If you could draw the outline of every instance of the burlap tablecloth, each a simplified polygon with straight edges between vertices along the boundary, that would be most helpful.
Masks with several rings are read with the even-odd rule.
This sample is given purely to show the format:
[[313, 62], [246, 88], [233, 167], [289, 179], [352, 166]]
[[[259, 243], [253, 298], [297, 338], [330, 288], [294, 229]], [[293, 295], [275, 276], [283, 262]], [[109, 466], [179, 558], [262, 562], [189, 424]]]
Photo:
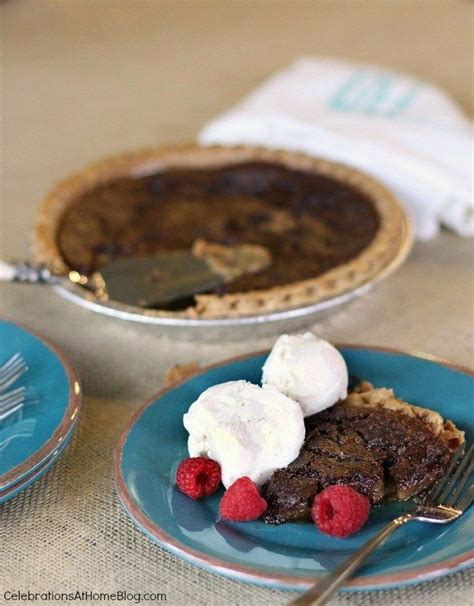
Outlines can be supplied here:
[[[50, 0], [15, 0], [1, 5], [4, 43], [2, 244], [0, 257], [26, 257], [28, 250], [28, 234], [38, 199], [55, 180], [100, 155], [127, 148], [191, 138], [202, 123], [235, 101], [263, 76], [299, 54], [315, 52], [378, 61], [433, 79], [451, 89], [468, 110], [473, 107], [469, 84], [471, 62], [465, 41], [469, 35], [470, 7], [457, 3], [344, 3], [184, 3], [81, 0], [65, 2]], [[77, 433], [62, 460], [41, 480], [0, 509], [0, 590], [130, 592], [164, 592], [172, 605], [285, 604], [289, 594], [231, 581], [191, 566], [148, 541], [131, 523], [115, 496], [112, 475], [112, 456], [119, 433], [134, 410], [162, 385], [164, 371], [172, 364], [198, 360], [203, 364], [272, 345], [273, 338], [187, 342], [162, 337], [159, 328], [134, 325], [93, 314], [63, 301], [46, 288], [0, 285], [0, 317], [28, 324], [57, 342], [71, 358], [83, 381], [84, 405]], [[340, 342], [364, 342], [433, 353], [470, 366], [472, 362], [472, 244], [445, 233], [435, 241], [417, 245], [405, 266], [372, 292], [312, 327], [321, 337]], [[365, 593], [338, 594], [331, 604], [465, 606], [473, 603], [472, 572], [465, 571], [440, 580], [405, 589]]]

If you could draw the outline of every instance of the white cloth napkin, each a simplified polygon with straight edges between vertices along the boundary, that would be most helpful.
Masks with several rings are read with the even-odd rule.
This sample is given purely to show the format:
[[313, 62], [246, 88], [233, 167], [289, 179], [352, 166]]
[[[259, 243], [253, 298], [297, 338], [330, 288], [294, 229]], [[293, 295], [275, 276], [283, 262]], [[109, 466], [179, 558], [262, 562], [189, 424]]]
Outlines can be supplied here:
[[416, 233], [419, 239], [433, 238], [443, 223], [461, 236], [474, 236], [473, 163], [473, 128], [471, 122], [444, 92], [424, 82], [370, 65], [356, 64], [329, 59], [303, 58], [265, 82], [238, 105], [206, 126], [198, 136], [201, 144], [250, 144], [296, 150], [350, 164], [376, 177], [388, 186], [406, 206], [414, 220]]

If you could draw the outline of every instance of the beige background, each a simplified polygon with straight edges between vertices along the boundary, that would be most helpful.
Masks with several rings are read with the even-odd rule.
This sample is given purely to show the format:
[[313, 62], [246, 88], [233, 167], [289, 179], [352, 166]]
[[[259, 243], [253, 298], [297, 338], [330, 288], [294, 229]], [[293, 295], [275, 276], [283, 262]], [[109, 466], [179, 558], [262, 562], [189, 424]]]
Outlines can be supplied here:
[[[98, 157], [125, 149], [193, 139], [202, 124], [240, 99], [263, 78], [302, 54], [319, 54], [370, 61], [406, 71], [446, 88], [467, 112], [472, 114], [472, 5], [467, 2], [377, 2], [173, 2], [129, 0], [12, 0], [2, 3], [2, 170], [1, 258], [27, 258], [28, 238], [38, 201], [56, 181]], [[45, 288], [4, 285], [0, 289], [0, 316], [29, 324], [58, 342], [70, 356], [83, 379], [85, 404], [78, 434], [63, 460], [35, 486], [0, 509], [0, 588], [73, 590], [79, 587], [104, 591], [116, 589], [165, 591], [170, 604], [284, 604], [287, 595], [224, 580], [185, 564], [148, 542], [130, 523], [115, 498], [111, 476], [111, 455], [121, 428], [136, 407], [161, 386], [164, 369], [173, 363], [199, 359], [205, 363], [270, 345], [273, 338], [190, 343], [162, 338], [159, 330], [102, 318], [62, 301]], [[472, 323], [473, 319], [472, 242], [444, 233], [434, 241], [417, 245], [405, 266], [373, 292], [313, 327], [321, 335], [332, 340], [373, 343], [427, 351], [472, 366]], [[472, 575], [465, 573], [409, 590], [336, 597], [334, 604], [471, 604]]]

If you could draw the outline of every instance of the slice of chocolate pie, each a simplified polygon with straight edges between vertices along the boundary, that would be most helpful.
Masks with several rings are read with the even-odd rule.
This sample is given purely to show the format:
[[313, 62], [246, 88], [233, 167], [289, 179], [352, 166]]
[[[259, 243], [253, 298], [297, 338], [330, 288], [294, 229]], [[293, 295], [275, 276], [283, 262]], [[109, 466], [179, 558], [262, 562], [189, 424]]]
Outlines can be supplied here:
[[264, 517], [266, 522], [275, 523], [310, 520], [310, 509], [315, 495], [329, 485], [340, 483], [348, 485], [368, 497], [373, 504], [379, 504], [384, 499], [405, 500], [426, 489], [442, 475], [453, 453], [464, 441], [464, 433], [456, 428], [451, 421], [444, 421], [439, 414], [431, 410], [411, 405], [395, 398], [392, 389], [375, 389], [368, 383], [361, 383], [347, 398], [328, 409], [307, 419], [307, 434], [299, 457], [286, 468], [275, 471], [261, 492], [268, 502], [268, 509]]
[[261, 248], [266, 261], [250, 271], [238, 272], [213, 292], [196, 293], [193, 300], [156, 312], [165, 316], [213, 318], [245, 315], [287, 309], [310, 304], [348, 291], [388, 273], [404, 259], [410, 247], [410, 229], [406, 216], [392, 195], [368, 176], [348, 167], [298, 154], [245, 147], [227, 148], [193, 146], [188, 148], [154, 150], [112, 158], [96, 164], [59, 185], [45, 200], [38, 215], [35, 243], [36, 258], [60, 275], [72, 270], [89, 275], [113, 258], [152, 255], [162, 251], [203, 249], [198, 243], [205, 242], [209, 250], [219, 247], [224, 258], [224, 247]]

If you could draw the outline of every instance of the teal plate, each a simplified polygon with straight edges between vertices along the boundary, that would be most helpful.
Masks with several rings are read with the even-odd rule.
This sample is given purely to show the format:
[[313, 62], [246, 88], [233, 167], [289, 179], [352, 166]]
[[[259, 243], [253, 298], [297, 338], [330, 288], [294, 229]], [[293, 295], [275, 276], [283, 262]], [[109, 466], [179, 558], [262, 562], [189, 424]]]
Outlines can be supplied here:
[[[340, 563], [410, 504], [384, 505], [374, 510], [366, 526], [358, 533], [346, 539], [333, 538], [318, 532], [312, 524], [287, 523], [279, 526], [267, 525], [262, 522], [230, 523], [219, 520], [218, 505], [223, 489], [208, 498], [193, 502], [174, 487], [175, 472], [179, 461], [187, 456], [187, 434], [182, 423], [182, 416], [202, 391], [211, 386], [226, 381], [244, 379], [258, 383], [267, 353], [263, 353], [224, 362], [160, 393], [136, 413], [122, 434], [115, 456], [115, 481], [119, 496], [129, 515], [149, 538], [181, 557], [208, 570], [242, 580], [285, 589], [303, 589]], [[400, 398], [438, 411], [465, 431], [469, 442], [474, 436], [474, 421], [472, 411], [474, 400], [474, 378], [471, 372], [453, 366], [443, 361], [396, 351], [356, 346], [340, 346], [350, 374], [371, 381], [376, 387], [391, 386]], [[445, 526], [413, 522], [394, 533], [347, 585], [345, 589], [366, 590], [394, 587], [432, 579], [474, 564], [474, 507], [458, 520]]]
[[[17, 352], [21, 352], [27, 363], [28, 371], [11, 388], [24, 385], [27, 389], [27, 402], [21, 414], [0, 422], [0, 502], [7, 499], [1, 496], [11, 494], [13, 487], [24, 488], [22, 480], [31, 479], [36, 471], [46, 470], [46, 464], [52, 462], [64, 443], [69, 439], [76, 424], [81, 402], [80, 387], [77, 377], [70, 363], [56, 345], [28, 329], [6, 321], [0, 321], [0, 365]], [[40, 477], [40, 472], [33, 477]]]
[[58, 460], [64, 453], [73, 435], [75, 427], [72, 427], [68, 435], [64, 439], [55, 451], [38, 465], [29, 473], [24, 476], [17, 482], [9, 486], [9, 488], [3, 491], [0, 491], [0, 505], [11, 499], [24, 490], [46, 473]]

